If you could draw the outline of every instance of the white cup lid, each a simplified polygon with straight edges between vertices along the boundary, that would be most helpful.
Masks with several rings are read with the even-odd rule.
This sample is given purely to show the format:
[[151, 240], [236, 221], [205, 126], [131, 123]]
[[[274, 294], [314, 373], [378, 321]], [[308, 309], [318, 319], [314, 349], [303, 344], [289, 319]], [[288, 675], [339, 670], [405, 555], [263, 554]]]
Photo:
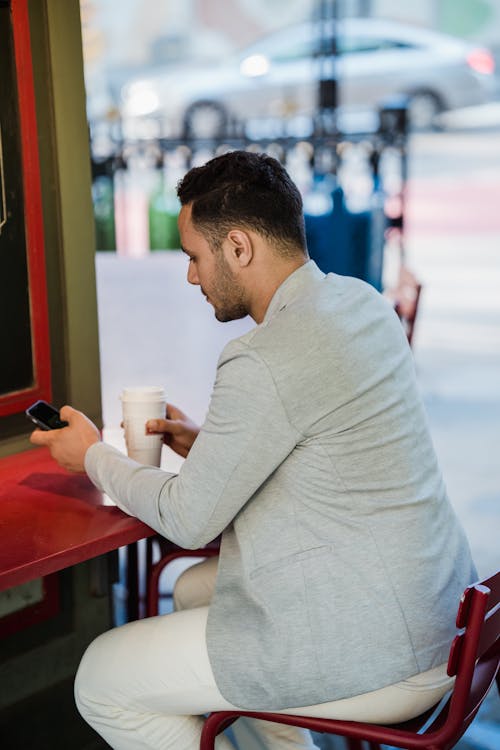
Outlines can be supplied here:
[[120, 397], [122, 401], [150, 401], [165, 400], [165, 395], [164, 388], [160, 386], [145, 386], [141, 387], [127, 387], [123, 389]]

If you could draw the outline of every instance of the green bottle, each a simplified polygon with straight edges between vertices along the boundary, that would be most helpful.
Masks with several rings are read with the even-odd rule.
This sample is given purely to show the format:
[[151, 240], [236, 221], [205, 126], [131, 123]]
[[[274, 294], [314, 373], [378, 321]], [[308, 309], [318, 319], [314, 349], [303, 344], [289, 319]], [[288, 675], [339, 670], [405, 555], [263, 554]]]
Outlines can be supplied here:
[[166, 184], [163, 168], [157, 172], [156, 184], [150, 196], [148, 209], [149, 217], [149, 242], [151, 251], [159, 250], [180, 249], [180, 238], [177, 225], [177, 220], [180, 208], [180, 204], [173, 188], [169, 189]]

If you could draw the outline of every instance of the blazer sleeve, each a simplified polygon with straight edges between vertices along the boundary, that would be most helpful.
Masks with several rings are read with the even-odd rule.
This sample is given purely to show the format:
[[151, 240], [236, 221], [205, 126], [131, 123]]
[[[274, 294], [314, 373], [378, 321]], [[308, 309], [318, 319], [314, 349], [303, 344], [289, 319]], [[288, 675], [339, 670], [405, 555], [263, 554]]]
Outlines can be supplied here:
[[138, 464], [114, 449], [101, 443], [91, 447], [86, 454], [86, 469], [92, 481], [128, 513], [137, 517], [164, 536], [185, 548], [194, 548], [204, 545], [219, 535], [295, 447], [301, 436], [289, 420], [269, 368], [257, 352], [243, 342], [233, 341], [225, 348], [219, 361], [214, 388], [206, 420], [178, 475]]

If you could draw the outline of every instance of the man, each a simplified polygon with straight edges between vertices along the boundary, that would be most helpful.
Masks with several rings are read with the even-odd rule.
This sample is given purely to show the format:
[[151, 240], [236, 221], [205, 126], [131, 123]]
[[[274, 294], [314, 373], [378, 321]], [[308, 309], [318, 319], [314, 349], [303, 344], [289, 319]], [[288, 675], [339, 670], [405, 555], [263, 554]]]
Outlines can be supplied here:
[[[323, 273], [308, 259], [300, 194], [281, 165], [269, 156], [233, 151], [190, 171], [179, 185], [181, 243], [189, 259], [188, 281], [199, 286], [221, 322], [250, 315], [258, 325], [222, 351], [207, 418], [200, 431], [182, 412], [169, 405], [166, 419], [148, 422], [148, 431], [164, 433], [167, 444], [186, 458], [178, 476], [137, 464], [100, 441], [96, 428], [82, 415], [66, 406], [62, 413], [70, 427], [51, 433], [34, 432], [33, 443], [49, 445], [54, 457], [71, 470], [83, 470], [123, 508], [183, 547], [196, 548], [222, 534], [220, 558], [188, 571], [177, 586], [175, 614], [129, 624], [101, 636], [88, 648], [77, 675], [76, 696], [81, 713], [114, 748], [196, 748], [204, 713], [231, 706], [390, 722], [411, 718], [437, 701], [449, 686], [444, 664], [454, 631], [453, 615], [462, 589], [476, 577], [467, 542], [446, 496], [417, 389], [411, 353], [396, 314], [376, 291], [360, 280]], [[269, 748], [311, 748], [311, 739], [301, 731], [269, 724], [258, 728]], [[220, 749], [230, 747], [227, 737], [219, 738]]]

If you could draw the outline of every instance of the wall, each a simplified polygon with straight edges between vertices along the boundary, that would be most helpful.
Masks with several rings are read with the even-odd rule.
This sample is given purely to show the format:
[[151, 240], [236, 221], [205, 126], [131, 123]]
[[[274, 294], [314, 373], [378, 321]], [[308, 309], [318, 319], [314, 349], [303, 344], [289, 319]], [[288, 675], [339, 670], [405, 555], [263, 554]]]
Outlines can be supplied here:
[[[41, 178], [50, 327], [53, 401], [58, 405], [69, 403], [84, 411], [93, 419], [99, 422], [101, 413], [99, 357], [94, 257], [95, 244], [91, 194], [90, 159], [86, 119], [79, 3], [75, 0], [30, 0], [29, 6]], [[6, 455], [29, 447], [30, 424], [22, 414], [0, 419], [0, 455]]]
[[[71, 403], [99, 422], [101, 418], [99, 358], [95, 272], [95, 248], [88, 136], [86, 122], [79, 0], [29, 0], [29, 7], [41, 175], [53, 380], [53, 400], [56, 404]], [[91, 734], [73, 707], [72, 682], [79, 661], [88, 643], [111, 625], [110, 582], [115, 574], [116, 555], [109, 555], [69, 569], [59, 574], [61, 604], [57, 615], [42, 623], [30, 626], [2, 639], [0, 643], [0, 684], [5, 688], [0, 693], [0, 734], [3, 749], [84, 748]], [[0, 419], [0, 454], [4, 455], [29, 448], [30, 424], [23, 414]]]

